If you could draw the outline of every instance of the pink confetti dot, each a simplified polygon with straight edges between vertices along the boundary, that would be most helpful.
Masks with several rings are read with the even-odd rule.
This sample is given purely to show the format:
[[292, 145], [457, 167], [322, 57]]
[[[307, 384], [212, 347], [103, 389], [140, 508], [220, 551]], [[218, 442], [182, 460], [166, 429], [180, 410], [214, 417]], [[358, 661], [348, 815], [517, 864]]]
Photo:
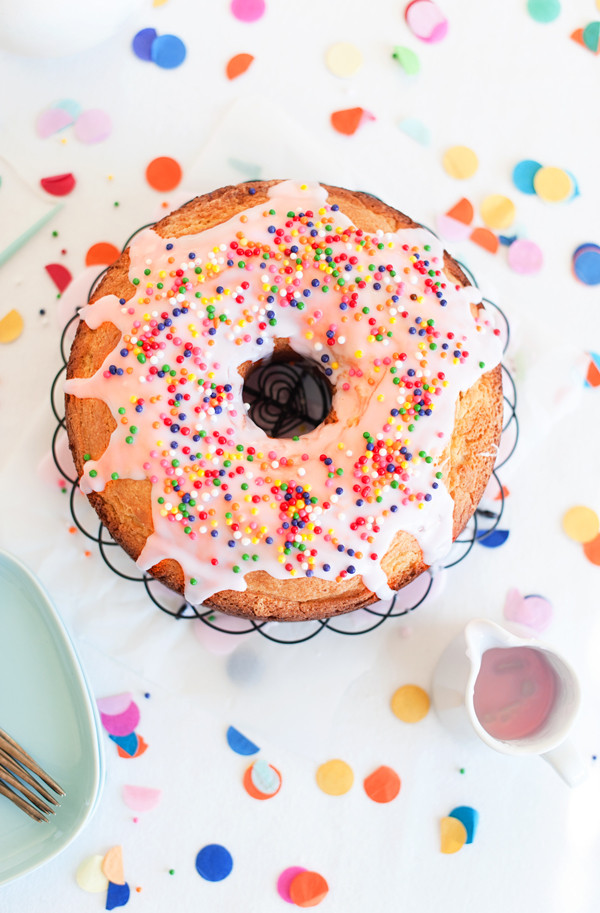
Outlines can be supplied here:
[[264, 15], [266, 8], [265, 0], [232, 0], [231, 7], [232, 14], [239, 20], [245, 22], [253, 22], [258, 20]]
[[290, 898], [289, 890], [292, 882], [297, 875], [307, 870], [302, 867], [295, 866], [285, 869], [279, 876], [277, 883], [277, 890], [281, 898], [286, 902], [292, 904], [295, 902]]
[[91, 109], [82, 113], [78, 118], [75, 124], [74, 131], [77, 139], [86, 144], [91, 144], [103, 141], [109, 136], [112, 130], [112, 122], [110, 116], [105, 112], [99, 109]]
[[510, 267], [516, 272], [523, 275], [536, 273], [540, 270], [543, 264], [543, 255], [541, 250], [536, 243], [525, 239], [520, 239], [513, 242], [510, 246], [508, 252], [508, 262]]
[[448, 20], [432, 0], [414, 0], [407, 7], [405, 11], [405, 18], [409, 27], [415, 36], [426, 43], [436, 43], [445, 38], [448, 30]]

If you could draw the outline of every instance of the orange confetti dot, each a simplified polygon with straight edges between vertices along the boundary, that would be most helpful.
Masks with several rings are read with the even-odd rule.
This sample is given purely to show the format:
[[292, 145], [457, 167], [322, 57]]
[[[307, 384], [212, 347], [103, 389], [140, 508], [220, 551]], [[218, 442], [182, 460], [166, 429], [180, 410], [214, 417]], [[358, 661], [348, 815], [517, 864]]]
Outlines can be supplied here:
[[173, 190], [178, 186], [182, 178], [182, 171], [181, 167], [177, 161], [170, 157], [163, 156], [156, 158], [150, 162], [146, 169], [146, 177], [147, 181], [152, 188], [158, 191], [164, 192]]
[[332, 113], [330, 118], [332, 126], [336, 131], [345, 135], [350, 135], [354, 134], [360, 125], [365, 112], [360, 106], [354, 108], [341, 110]]
[[246, 770], [243, 779], [243, 785], [249, 795], [254, 798], [260, 800], [265, 800], [271, 798], [278, 793], [281, 788], [282, 777], [280, 772], [272, 765], [268, 765], [278, 778], [279, 784], [274, 792], [263, 792], [256, 787], [253, 781], [252, 772], [254, 764], [251, 764]]
[[24, 327], [24, 322], [20, 313], [15, 308], [7, 313], [4, 317], [0, 319], [0, 343], [9, 343], [14, 341], [22, 334]]
[[123, 861], [122, 854], [122, 848], [119, 844], [111, 848], [105, 855], [102, 862], [102, 871], [108, 880], [116, 884], [121, 885], [125, 884]]
[[315, 906], [319, 904], [325, 897], [329, 890], [328, 884], [324, 877], [318, 873], [310, 871], [306, 871], [298, 873], [291, 883], [289, 889], [289, 895], [293, 903], [304, 908]]
[[242, 53], [236, 55], [229, 60], [226, 66], [226, 74], [228, 79], [232, 80], [238, 77], [247, 71], [250, 66], [255, 59], [253, 55], [246, 53]]
[[499, 245], [499, 240], [493, 232], [486, 228], [478, 227], [473, 230], [469, 239], [492, 254], [497, 252]]
[[600, 534], [590, 541], [584, 543], [583, 550], [586, 558], [593, 564], [600, 567]]
[[401, 786], [401, 781], [399, 776], [394, 770], [387, 766], [383, 765], [378, 768], [364, 780], [364, 789], [368, 796], [374, 801], [380, 803], [386, 803], [392, 801], [399, 793]]
[[449, 217], [453, 218], [466, 225], [470, 225], [474, 217], [474, 210], [473, 206], [468, 199], [462, 198], [445, 214]]
[[90, 266], [97, 265], [106, 266], [110, 265], [119, 258], [121, 251], [114, 245], [107, 242], [98, 242], [90, 247], [87, 252], [85, 258], [85, 262], [86, 266]]

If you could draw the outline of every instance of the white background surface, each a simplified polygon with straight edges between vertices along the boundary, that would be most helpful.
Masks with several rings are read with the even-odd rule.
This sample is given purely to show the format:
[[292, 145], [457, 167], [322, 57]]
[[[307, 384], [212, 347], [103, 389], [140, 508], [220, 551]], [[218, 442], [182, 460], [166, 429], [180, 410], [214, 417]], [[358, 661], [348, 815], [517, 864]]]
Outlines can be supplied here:
[[[147, 3], [113, 37], [95, 50], [59, 60], [26, 59], [0, 52], [2, 155], [34, 188], [42, 177], [72, 170], [79, 182], [58, 217], [0, 270], [1, 314], [16, 306], [27, 322], [21, 339], [0, 349], [1, 545], [25, 560], [44, 582], [72, 632], [97, 697], [132, 689], [143, 714], [138, 730], [151, 746], [143, 757], [125, 762], [106, 738], [107, 782], [101, 806], [83, 836], [52, 864], [0, 891], [1, 911], [101, 910], [104, 896], [83, 894], [73, 877], [82, 858], [122, 843], [132, 910], [284, 911], [274, 883], [284, 867], [298, 864], [322, 873], [331, 886], [322, 911], [431, 911], [592, 911], [600, 899], [600, 784], [592, 761], [587, 783], [570, 791], [541, 759], [514, 760], [456, 742], [432, 713], [420, 724], [406, 727], [391, 715], [388, 699], [407, 681], [429, 688], [436, 658], [468, 618], [481, 615], [499, 621], [509, 587], [550, 598], [556, 613], [544, 639], [569, 659], [581, 677], [583, 700], [572, 735], [586, 760], [600, 751], [600, 620], [598, 598], [600, 572], [560, 530], [563, 511], [580, 502], [600, 512], [600, 390], [584, 390], [579, 372], [585, 350], [600, 351], [600, 293], [573, 279], [569, 259], [576, 245], [598, 237], [598, 59], [568, 39], [571, 31], [600, 16], [592, 0], [571, 0], [556, 23], [533, 23], [520, 0], [502, 4], [443, 0], [451, 31], [441, 45], [422, 45], [406, 29], [401, 2], [271, 1], [264, 19], [254, 24], [238, 24], [223, 1], [172, 0], [159, 9]], [[450, 574], [438, 600], [361, 638], [325, 633], [303, 646], [282, 648], [251, 635], [227, 658], [203, 648], [190, 626], [162, 616], [135, 586], [117, 581], [79, 535], [72, 537], [66, 497], [36, 468], [47, 453], [54, 425], [48, 405], [49, 384], [60, 365], [55, 290], [42, 267], [61, 261], [77, 275], [89, 245], [103, 239], [119, 246], [136, 227], [160, 216], [163, 198], [145, 184], [144, 167], [156, 155], [173, 155], [184, 167], [183, 197], [248, 177], [228, 164], [229, 157], [262, 167], [261, 177], [304, 176], [369, 190], [429, 225], [464, 194], [476, 205], [489, 193], [507, 193], [517, 204], [517, 229], [541, 245], [546, 265], [537, 278], [519, 277], [508, 269], [504, 247], [494, 258], [469, 243], [451, 246], [474, 269], [481, 286], [509, 315], [514, 336], [509, 358], [519, 386], [520, 448], [502, 476], [510, 491], [504, 524], [512, 535], [500, 550], [478, 548]], [[115, 125], [111, 138], [96, 146], [82, 146], [70, 132], [41, 141], [33, 128], [40, 111], [64, 96], [109, 111]], [[582, 195], [569, 205], [552, 207], [511, 187], [511, 168], [523, 157], [566, 168], [577, 176]], [[231, 723], [246, 733], [284, 776], [279, 796], [262, 804], [247, 797], [240, 783], [247, 762], [228, 749], [224, 732]], [[135, 32], [148, 26], [184, 37], [189, 57], [181, 68], [169, 72], [135, 58], [129, 46]], [[473, 805], [482, 816], [475, 842], [452, 857], [439, 852], [439, 819], [459, 804]], [[206, 883], [193, 870], [196, 851], [212, 841], [226, 845], [234, 857], [234, 873], [221, 884]], [[355, 772], [355, 788], [339, 799], [323, 795], [314, 782], [316, 766], [331, 757], [345, 758]], [[402, 792], [390, 806], [378, 806], [365, 796], [361, 781], [379, 764], [390, 764], [402, 776]], [[324, 67], [324, 51], [338, 40], [354, 41], [364, 54], [364, 68], [348, 81], [335, 78]], [[440, 168], [443, 150], [458, 142], [476, 149], [481, 169], [469, 182], [454, 182]], [[161, 804], [135, 824], [119, 793], [123, 782], [163, 788]], [[357, 105], [377, 116], [351, 137], [337, 136], [328, 124], [331, 111]], [[390, 56], [395, 43], [415, 48], [423, 64], [419, 77], [407, 78]], [[404, 116], [420, 117], [433, 132], [427, 149], [402, 134], [396, 123]], [[228, 58], [244, 50], [257, 58], [247, 74], [230, 83], [223, 74]]]

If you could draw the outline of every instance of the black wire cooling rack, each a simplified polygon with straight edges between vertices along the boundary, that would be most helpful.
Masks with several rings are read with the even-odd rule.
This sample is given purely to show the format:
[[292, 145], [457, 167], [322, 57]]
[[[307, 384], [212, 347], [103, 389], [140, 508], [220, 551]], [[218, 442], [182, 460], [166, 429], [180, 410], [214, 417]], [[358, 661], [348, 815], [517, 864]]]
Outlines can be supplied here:
[[[492, 477], [497, 485], [498, 510], [478, 508], [460, 537], [456, 539], [444, 564], [431, 569], [391, 599], [378, 602], [364, 609], [328, 619], [302, 622], [278, 622], [234, 618], [203, 606], [192, 606], [146, 573], [141, 571], [112, 538], [79, 490], [79, 479], [63, 468], [58, 450], [61, 434], [66, 436], [63, 394], [61, 382], [68, 362], [70, 342], [79, 317], [75, 313], [63, 330], [60, 342], [62, 366], [54, 379], [51, 389], [51, 407], [57, 423], [52, 440], [52, 452], [55, 465], [70, 489], [70, 510], [74, 524], [85, 537], [95, 543], [105, 564], [123, 580], [143, 585], [151, 602], [161, 610], [177, 619], [198, 619], [207, 626], [224, 634], [239, 635], [257, 632], [270, 641], [285, 644], [297, 644], [311, 639], [325, 629], [341, 634], [355, 636], [373, 631], [388, 619], [405, 615], [423, 604], [432, 591], [437, 574], [456, 565], [465, 559], [476, 543], [486, 539], [499, 527], [505, 504], [504, 488], [498, 474], [514, 452], [518, 442], [519, 426], [516, 410], [517, 394], [513, 378], [506, 366], [502, 365], [505, 410], [500, 452], [505, 452], [493, 471]], [[266, 363], [265, 370], [253, 371], [249, 402], [251, 413], [265, 431], [269, 426], [281, 436], [289, 436], [292, 426], [309, 429], [319, 424], [328, 413], [331, 395], [326, 378], [317, 371], [307, 373], [292, 363]], [[491, 300], [483, 298], [485, 304], [496, 311], [504, 327], [504, 355], [510, 340], [510, 327], [504, 312]], [[473, 285], [478, 288], [476, 279], [466, 265], [459, 263]], [[89, 288], [88, 301], [102, 276], [104, 269]], [[148, 226], [143, 226], [127, 240], [124, 250], [136, 234]]]

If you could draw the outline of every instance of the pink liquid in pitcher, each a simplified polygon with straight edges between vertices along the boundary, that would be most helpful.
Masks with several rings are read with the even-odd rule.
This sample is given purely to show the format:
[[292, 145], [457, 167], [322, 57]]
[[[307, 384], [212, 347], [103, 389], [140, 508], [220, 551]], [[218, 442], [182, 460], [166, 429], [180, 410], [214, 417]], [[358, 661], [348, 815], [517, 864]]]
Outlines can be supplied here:
[[474, 688], [474, 711], [481, 725], [493, 738], [508, 741], [527, 738], [540, 730], [550, 714], [555, 702], [557, 685], [555, 673], [542, 652], [529, 647], [493, 648], [483, 653], [480, 669]]

